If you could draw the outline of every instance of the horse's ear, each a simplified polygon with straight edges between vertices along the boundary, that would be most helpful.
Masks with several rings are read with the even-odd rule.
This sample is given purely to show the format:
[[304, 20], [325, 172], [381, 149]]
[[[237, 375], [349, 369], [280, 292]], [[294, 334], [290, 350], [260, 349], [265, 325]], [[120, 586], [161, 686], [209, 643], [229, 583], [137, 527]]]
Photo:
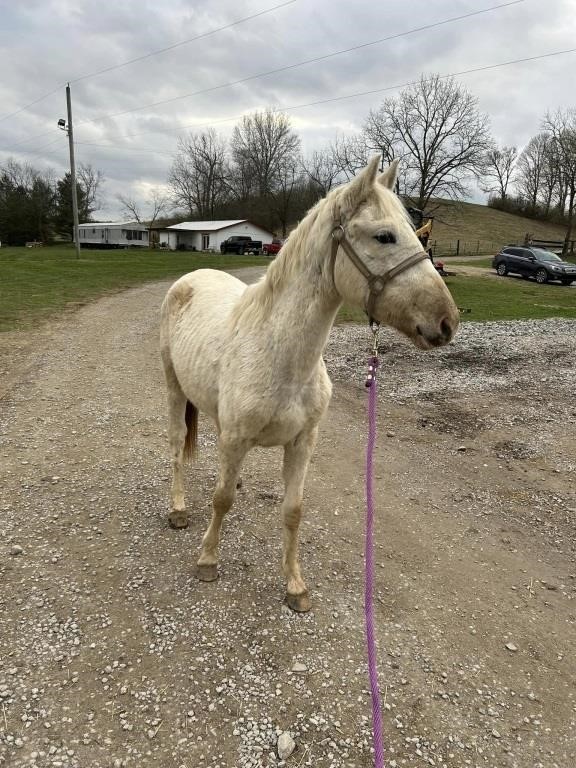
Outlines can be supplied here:
[[395, 186], [397, 180], [399, 160], [397, 158], [392, 161], [390, 165], [378, 178], [378, 182], [387, 188], [393, 190]]
[[365, 202], [372, 191], [374, 186], [378, 170], [379, 156], [374, 156], [366, 167], [346, 186], [342, 201], [342, 210], [349, 214], [353, 213], [361, 203]]

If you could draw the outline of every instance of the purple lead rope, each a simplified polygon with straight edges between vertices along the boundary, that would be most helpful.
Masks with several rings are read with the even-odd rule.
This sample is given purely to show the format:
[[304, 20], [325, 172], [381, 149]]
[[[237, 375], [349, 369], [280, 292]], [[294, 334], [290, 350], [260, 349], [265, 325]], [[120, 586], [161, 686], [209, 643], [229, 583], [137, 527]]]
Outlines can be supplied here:
[[369, 677], [371, 693], [373, 728], [373, 741], [375, 756], [375, 768], [384, 768], [384, 753], [381, 706], [378, 679], [373, 607], [374, 569], [373, 537], [374, 507], [372, 482], [373, 474], [373, 455], [376, 438], [376, 422], [377, 376], [378, 358], [374, 356], [370, 358], [368, 379], [365, 385], [369, 388], [368, 411], [368, 440], [366, 456], [366, 526], [365, 549], [365, 619]]

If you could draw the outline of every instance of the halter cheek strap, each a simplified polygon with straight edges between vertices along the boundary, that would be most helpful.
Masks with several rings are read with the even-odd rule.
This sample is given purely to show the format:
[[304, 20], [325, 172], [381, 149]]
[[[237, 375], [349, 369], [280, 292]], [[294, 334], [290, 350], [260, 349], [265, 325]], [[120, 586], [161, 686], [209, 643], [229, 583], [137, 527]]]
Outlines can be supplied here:
[[370, 325], [377, 324], [373, 316], [376, 302], [386, 286], [393, 278], [421, 261], [430, 258], [426, 252], [420, 251], [414, 254], [382, 274], [374, 274], [361, 259], [347, 240], [344, 226], [340, 224], [336, 226], [332, 232], [333, 241], [331, 258], [333, 277], [337, 252], [339, 247], [341, 247], [357, 269], [367, 279], [368, 295], [365, 310], [368, 316]]

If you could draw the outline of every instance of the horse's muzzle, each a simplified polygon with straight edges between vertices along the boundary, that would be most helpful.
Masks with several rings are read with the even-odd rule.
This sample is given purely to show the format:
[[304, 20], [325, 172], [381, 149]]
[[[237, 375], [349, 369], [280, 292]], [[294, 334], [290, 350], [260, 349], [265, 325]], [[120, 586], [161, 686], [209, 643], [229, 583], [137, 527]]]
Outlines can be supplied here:
[[448, 344], [454, 336], [458, 325], [458, 319], [455, 321], [448, 317], [444, 317], [438, 324], [433, 326], [417, 325], [416, 327], [417, 341], [418, 345], [425, 349], [429, 349], [442, 346]]

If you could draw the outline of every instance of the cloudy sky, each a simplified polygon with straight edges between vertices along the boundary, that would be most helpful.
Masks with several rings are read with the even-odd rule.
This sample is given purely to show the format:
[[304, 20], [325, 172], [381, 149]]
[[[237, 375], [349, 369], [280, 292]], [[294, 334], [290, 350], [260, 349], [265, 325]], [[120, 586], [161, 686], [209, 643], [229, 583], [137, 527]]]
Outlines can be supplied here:
[[[90, 163], [104, 174], [102, 219], [118, 216], [118, 192], [144, 201], [152, 188], [164, 185], [178, 138], [188, 130], [212, 126], [227, 137], [241, 115], [269, 106], [287, 110], [307, 152], [325, 147], [340, 134], [358, 132], [369, 110], [423, 74], [456, 74], [459, 83], [478, 98], [480, 109], [488, 114], [497, 143], [521, 146], [538, 131], [545, 111], [576, 106], [576, 0], [522, 0], [501, 5], [501, 0], [347, 0], [247, 0], [243, 4], [229, 0], [99, 0], [0, 0], [0, 165], [10, 157], [62, 175], [69, 165], [66, 135], [57, 128], [57, 119], [66, 117], [65, 83], [71, 81], [77, 162]], [[466, 74], [458, 73], [530, 57], [537, 59]]]

